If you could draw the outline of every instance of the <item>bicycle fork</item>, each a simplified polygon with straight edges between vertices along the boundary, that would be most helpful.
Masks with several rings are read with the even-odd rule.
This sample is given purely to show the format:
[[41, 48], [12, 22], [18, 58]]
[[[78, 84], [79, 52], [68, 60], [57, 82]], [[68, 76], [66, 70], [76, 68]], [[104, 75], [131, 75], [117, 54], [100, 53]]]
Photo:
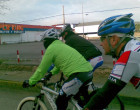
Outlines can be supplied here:
[[41, 93], [43, 93], [45, 97], [44, 96], [44, 100], [43, 103], [44, 101], [48, 109], [55, 110], [57, 110], [57, 107], [53, 99], [52, 100], [52, 96], [47, 92], [42, 90]]
[[36, 96], [33, 107], [33, 110], [40, 110], [40, 105], [39, 107], [38, 100], [43, 98], [42, 97], [43, 94], [38, 94], [40, 95]]

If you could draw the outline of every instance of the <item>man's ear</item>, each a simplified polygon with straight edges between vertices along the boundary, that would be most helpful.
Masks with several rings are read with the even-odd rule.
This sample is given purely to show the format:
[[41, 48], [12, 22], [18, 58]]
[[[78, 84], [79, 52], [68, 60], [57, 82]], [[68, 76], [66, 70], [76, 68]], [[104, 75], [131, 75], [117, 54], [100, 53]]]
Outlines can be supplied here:
[[68, 33], [69, 32], [65, 32], [63, 36], [65, 37]]
[[62, 36], [63, 40], [64, 39], [66, 35], [66, 31]]
[[69, 32], [65, 32], [65, 37], [68, 33]]

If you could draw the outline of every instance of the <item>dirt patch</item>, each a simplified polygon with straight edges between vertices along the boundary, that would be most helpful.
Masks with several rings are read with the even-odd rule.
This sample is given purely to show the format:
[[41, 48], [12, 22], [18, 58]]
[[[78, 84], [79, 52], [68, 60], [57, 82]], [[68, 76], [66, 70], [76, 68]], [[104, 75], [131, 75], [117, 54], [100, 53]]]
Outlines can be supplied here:
[[4, 64], [0, 64], [0, 70], [11, 71], [35, 71], [37, 67], [36, 66], [22, 65], [15, 64], [15, 65]]
[[140, 37], [140, 32], [135, 32], [134, 35], [136, 37]]
[[98, 70], [97, 68], [93, 74], [93, 80], [94, 84], [101, 85], [103, 85], [106, 81], [108, 78], [109, 74], [110, 74], [112, 69], [110, 68], [99, 68]]

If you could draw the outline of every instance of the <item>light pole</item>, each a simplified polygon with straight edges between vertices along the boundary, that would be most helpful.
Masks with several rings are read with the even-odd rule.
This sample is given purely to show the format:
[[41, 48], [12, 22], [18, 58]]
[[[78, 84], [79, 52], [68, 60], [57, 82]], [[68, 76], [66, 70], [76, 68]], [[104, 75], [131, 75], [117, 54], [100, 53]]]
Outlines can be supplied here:
[[83, 27], [83, 38], [84, 36], [84, 18], [83, 7], [83, 3], [82, 5], [82, 15]]
[[63, 26], [65, 26], [65, 19], [64, 8], [64, 4], [63, 6]]

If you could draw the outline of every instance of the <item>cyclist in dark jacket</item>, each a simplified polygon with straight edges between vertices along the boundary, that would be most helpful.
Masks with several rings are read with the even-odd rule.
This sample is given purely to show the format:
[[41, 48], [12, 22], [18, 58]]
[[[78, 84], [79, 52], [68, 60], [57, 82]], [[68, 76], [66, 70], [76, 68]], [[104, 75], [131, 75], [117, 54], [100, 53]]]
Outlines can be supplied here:
[[70, 25], [71, 24], [67, 24], [63, 29], [62, 27], [62, 31], [60, 36], [62, 36], [62, 37], [65, 41], [66, 44], [74, 48], [75, 49], [84, 56], [86, 60], [88, 60], [91, 64], [93, 68], [93, 71], [97, 68], [101, 66], [103, 64], [103, 60], [101, 51], [92, 43], [84, 38], [73, 32], [73, 30]]

